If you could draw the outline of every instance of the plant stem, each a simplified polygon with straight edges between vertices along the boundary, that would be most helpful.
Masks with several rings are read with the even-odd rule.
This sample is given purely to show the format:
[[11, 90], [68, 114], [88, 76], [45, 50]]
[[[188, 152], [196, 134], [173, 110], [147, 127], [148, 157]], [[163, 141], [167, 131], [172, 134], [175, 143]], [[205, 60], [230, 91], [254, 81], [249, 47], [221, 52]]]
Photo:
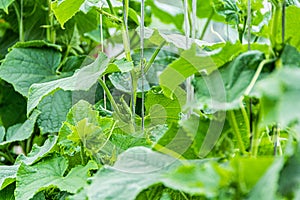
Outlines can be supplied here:
[[246, 154], [245, 148], [244, 145], [241, 134], [239, 130], [239, 129], [236, 119], [235, 115], [233, 110], [228, 111], [229, 113], [229, 117], [231, 125], [233, 129], [233, 131], [235, 134], [236, 140], [237, 138], [239, 148], [242, 154]]
[[117, 23], [117, 24], [121, 24], [122, 22], [122, 20], [114, 15], [111, 14], [107, 12], [102, 9], [98, 8], [94, 8], [101, 14], [102, 14], [111, 20]]
[[259, 65], [249, 85], [245, 91], [244, 94], [245, 95], [240, 99], [243, 100], [244, 96], [247, 96], [249, 95], [252, 89], [257, 81], [262, 70], [265, 64], [272, 62], [274, 61], [272, 60], [266, 59], [268, 60], [263, 60]]
[[278, 4], [273, 4], [273, 18], [271, 26], [271, 34], [270, 38], [273, 50], [275, 50], [275, 53], [281, 50], [281, 43], [282, 42], [278, 41], [279, 23], [281, 18], [282, 12], [282, 6], [281, 2], [276, 3]]
[[240, 102], [240, 107], [242, 114], [244, 122], [245, 123], [248, 136], [249, 137], [251, 137], [250, 124], [249, 118], [246, 110], [244, 105], [243, 104], [241, 100]]
[[99, 77], [98, 80], [99, 83], [102, 87], [106, 94], [108, 99], [116, 112], [119, 114], [120, 112], [118, 107], [111, 93], [105, 83], [102, 79], [103, 78]]
[[14, 9], [16, 13], [19, 27], [19, 41], [22, 42], [24, 41], [24, 37], [23, 22], [23, 0], [21, 0], [20, 3], [20, 8], [15, 0], [14, 4], [13, 2]]
[[86, 164], [85, 158], [83, 157], [85, 157], [84, 152], [84, 147], [82, 143], [82, 141], [80, 146], [81, 146], [80, 154], [81, 160], [81, 164], [84, 165]]
[[213, 16], [214, 16], [214, 10], [212, 10], [212, 11], [209, 16], [209, 17], [206, 22], [204, 26], [203, 30], [199, 39], [202, 40], [203, 40], [204, 37], [209, 25], [211, 21]]
[[152, 55], [150, 59], [147, 63], [144, 70], [145, 74], [148, 72], [153, 63], [154, 63], [155, 59], [162, 48], [166, 43], [165, 41], [160, 44], [160, 45], [155, 51]]
[[14, 160], [10, 155], [11, 154], [6, 154], [0, 151], [0, 156], [2, 156], [3, 157], [11, 163], [13, 164], [15, 162], [15, 158]]
[[110, 0], [106, 0], [106, 1], [108, 4], [110, 10], [113, 15], [116, 15], [111, 2]]
[[54, 19], [53, 14], [51, 8], [51, 0], [48, 0], [48, 19], [49, 27], [47, 29], [47, 40], [51, 42], [51, 43], [55, 43], [56, 41], [56, 35], [54, 27]]

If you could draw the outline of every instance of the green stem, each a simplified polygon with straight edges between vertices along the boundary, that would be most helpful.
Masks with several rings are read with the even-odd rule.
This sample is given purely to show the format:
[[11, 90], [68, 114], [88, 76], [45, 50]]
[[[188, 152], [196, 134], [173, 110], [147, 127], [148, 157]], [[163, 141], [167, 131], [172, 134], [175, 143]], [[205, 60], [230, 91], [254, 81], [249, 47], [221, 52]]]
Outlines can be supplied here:
[[123, 23], [122, 22], [122, 20], [114, 15], [111, 14], [107, 12], [102, 9], [98, 8], [95, 8], [97, 11], [98, 12], [103, 15], [110, 19], [111, 20], [119, 24]]
[[231, 123], [231, 125], [233, 129], [233, 131], [238, 142], [238, 145], [240, 150], [242, 154], [246, 154], [245, 148], [244, 145], [240, 131], [237, 123], [235, 115], [233, 110], [229, 111], [229, 119]]
[[162, 48], [166, 43], [165, 41], [160, 44], [160, 45], [155, 51], [152, 55], [150, 59], [147, 63], [144, 69], [144, 73], [146, 74], [149, 70], [153, 63], [154, 63], [155, 59]]
[[265, 64], [272, 62], [274, 61], [272, 60], [266, 59], [268, 60], [263, 60], [259, 65], [249, 85], [245, 91], [244, 94], [245, 95], [240, 99], [243, 100], [244, 96], [247, 96], [249, 95], [252, 89], [257, 81], [262, 70]]
[[108, 99], [116, 112], [119, 114], [120, 112], [118, 107], [111, 93], [105, 83], [102, 79], [101, 77], [97, 79], [99, 80], [98, 81], [99, 83], [102, 87], [106, 94]]
[[273, 4], [274, 8], [273, 7], [274, 12], [273, 17], [274, 15], [273, 20], [271, 26], [271, 35], [270, 39], [272, 44], [272, 48], [277, 52], [278, 51], [280, 51], [281, 45], [281, 41], [278, 41], [279, 28], [282, 12], [282, 3], [280, 2], [276, 3], [278, 4]]
[[13, 4], [14, 9], [17, 16], [18, 23], [19, 27], [19, 41], [23, 42], [24, 41], [23, 24], [23, 8], [22, 10], [23, 4], [23, 0], [21, 0], [21, 3], [20, 8], [16, 1]]
[[243, 43], [243, 39], [244, 33], [246, 29], [247, 23], [248, 19], [247, 21], [247, 17], [248, 16], [244, 17], [244, 21], [243, 28], [242, 29], [238, 28], [239, 38], [240, 42]]
[[15, 162], [15, 158], [14, 160], [10, 155], [11, 154], [6, 154], [0, 151], [0, 156], [2, 156], [3, 157], [11, 163], [13, 164]]
[[246, 110], [241, 100], [240, 103], [240, 107], [242, 114], [244, 122], [245, 123], [248, 137], [252, 136], [251, 135], [250, 126], [250, 121]]
[[86, 164], [84, 152], [84, 147], [82, 143], [81, 143], [80, 147], [81, 146], [80, 154], [81, 160], [81, 164], [84, 165]]
[[108, 4], [110, 10], [113, 15], [116, 15], [112, 4], [110, 0], [106, 0], [106, 1]]
[[66, 61], [70, 52], [71, 48], [70, 44], [69, 46], [68, 44], [63, 60], [59, 63], [61, 64], [57, 67], [56, 72], [56, 74], [60, 74], [61, 72], [60, 71], [63, 65]]
[[209, 17], [206, 22], [204, 26], [203, 30], [200, 37], [200, 40], [203, 40], [204, 37], [209, 25], [211, 21], [213, 16], [214, 16], [214, 10], [212, 10], [212, 11], [209, 16]]

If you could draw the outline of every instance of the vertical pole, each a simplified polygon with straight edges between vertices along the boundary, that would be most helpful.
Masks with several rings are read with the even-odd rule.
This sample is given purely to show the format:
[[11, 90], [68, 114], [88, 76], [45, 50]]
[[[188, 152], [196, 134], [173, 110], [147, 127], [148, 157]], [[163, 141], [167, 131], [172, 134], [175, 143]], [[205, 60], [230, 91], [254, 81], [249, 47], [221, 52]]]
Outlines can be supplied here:
[[142, 130], [144, 133], [144, 114], [145, 116], [144, 109], [144, 102], [145, 98], [144, 89], [144, 75], [145, 77], [144, 70], [144, 16], [144, 0], [141, 0], [141, 15], [140, 32], [140, 57], [141, 69], [142, 87], [142, 97], [141, 114], [142, 121], [141, 124]]

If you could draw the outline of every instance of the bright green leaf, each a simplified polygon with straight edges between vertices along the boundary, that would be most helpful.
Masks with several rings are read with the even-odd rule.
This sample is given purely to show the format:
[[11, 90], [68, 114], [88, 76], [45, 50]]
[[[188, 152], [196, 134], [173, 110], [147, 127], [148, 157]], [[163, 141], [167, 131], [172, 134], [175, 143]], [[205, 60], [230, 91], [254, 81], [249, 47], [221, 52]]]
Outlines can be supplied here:
[[175, 189], [185, 192], [192, 195], [198, 194], [196, 195], [203, 195], [207, 197], [207, 198], [211, 198], [217, 196], [220, 183], [220, 176], [211, 163], [206, 163], [199, 165], [193, 165], [179, 166], [176, 170], [169, 173], [165, 175], [165, 179], [163, 181], [164, 184], [169, 187]]
[[14, 165], [12, 166], [0, 166], [0, 190], [4, 188], [11, 183], [15, 181], [16, 176], [17, 172], [19, 166]]
[[179, 87], [176, 91], [175, 98], [171, 99], [165, 96], [162, 91], [160, 87], [154, 87], [146, 94], [146, 98], [145, 103], [146, 113], [150, 116], [147, 116], [151, 122], [152, 125], [167, 124], [178, 121], [180, 117], [180, 113], [184, 104], [185, 104], [185, 93], [184, 91], [179, 89]]
[[17, 157], [16, 162], [17, 163], [21, 163], [21, 162], [27, 165], [31, 165], [36, 162], [38, 161], [46, 155], [52, 150], [56, 143], [58, 138], [57, 136], [49, 136], [49, 138], [44, 142], [43, 146], [37, 146], [35, 143], [32, 147], [32, 149], [30, 153], [26, 156], [22, 154]]
[[15, 1], [13, 0], [0, 0], [0, 9], [3, 9], [8, 15], [8, 9], [9, 5], [13, 3]]
[[165, 95], [171, 97], [174, 90], [190, 76], [196, 73], [201, 72], [209, 74], [233, 59], [244, 50], [241, 44], [234, 44], [234, 45], [227, 43], [219, 52], [211, 55], [207, 54], [203, 56], [196, 54], [196, 50], [195, 46], [188, 50], [183, 51], [180, 56], [180, 58], [168, 65], [168, 67], [160, 74], [159, 78], [159, 82], [163, 90]]
[[60, 24], [63, 29], [65, 23], [70, 19], [79, 11], [81, 6], [84, 2], [84, 0], [62, 0], [64, 1], [59, 1], [51, 2], [51, 8]]
[[56, 73], [55, 71], [59, 64], [61, 59], [61, 55], [59, 52], [52, 49], [25, 48], [24, 48], [15, 48], [10, 52], [8, 53], [4, 61], [0, 67], [0, 78], [12, 84], [17, 92], [21, 93], [23, 96], [27, 97], [30, 86], [34, 83], [38, 83], [56, 79]]
[[37, 106], [44, 96], [48, 94], [58, 88], [65, 90], [72, 90], [70, 91], [79, 90], [87, 90], [93, 86], [97, 81], [99, 77], [104, 73], [108, 64], [109, 59], [107, 58], [105, 54], [99, 54], [96, 60], [92, 63], [76, 71], [73, 76], [52, 81], [39, 84], [33, 84], [31, 88], [30, 87], [27, 109], [27, 113], [29, 113]]
[[250, 51], [240, 55], [233, 61], [230, 64], [226, 65], [208, 76], [197, 77], [194, 81], [194, 85], [196, 93], [196, 97], [201, 103], [202, 108], [208, 105], [210, 109], [211, 108], [219, 110], [226, 109], [239, 108], [239, 104], [240, 100], [251, 81], [254, 75], [259, 64], [264, 58], [264, 54], [258, 51]]
[[63, 157], [57, 156], [53, 156], [55, 157], [48, 158], [43, 161], [36, 164], [32, 166], [28, 166], [22, 163], [19, 168], [17, 175], [17, 180], [15, 194], [16, 200], [26, 200], [32, 198], [34, 194], [41, 190], [50, 186], [54, 186], [58, 187], [62, 191], [66, 191], [72, 193], [76, 192], [85, 185], [91, 169], [98, 169], [96, 162], [90, 162], [85, 166], [78, 166], [74, 168], [65, 176], [63, 176], [68, 166], [68, 161]]
[[274, 200], [279, 199], [276, 194], [278, 187], [278, 181], [280, 176], [280, 172], [282, 168], [284, 163], [284, 159], [282, 158], [278, 158], [280, 159], [275, 160], [273, 164], [271, 166], [263, 176], [253, 188], [249, 194], [248, 200], [256, 200], [260, 199], [269, 200]]
[[3, 145], [13, 142], [18, 141], [22, 141], [29, 138], [33, 132], [36, 121], [40, 113], [40, 112], [35, 110], [27, 120], [22, 124], [17, 124], [11, 127], [9, 127], [5, 135], [5, 141], [1, 143], [0, 142], [0, 146]]

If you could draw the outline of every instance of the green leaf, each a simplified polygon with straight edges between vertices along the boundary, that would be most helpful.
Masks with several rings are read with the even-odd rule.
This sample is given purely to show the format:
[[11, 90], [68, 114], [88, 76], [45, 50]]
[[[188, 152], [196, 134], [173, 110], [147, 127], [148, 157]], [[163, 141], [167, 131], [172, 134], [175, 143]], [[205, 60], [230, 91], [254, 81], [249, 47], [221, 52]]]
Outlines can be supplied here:
[[22, 141], [29, 138], [33, 132], [34, 130], [34, 126], [38, 117], [40, 113], [40, 112], [35, 110], [27, 120], [22, 124], [17, 124], [11, 127], [9, 127], [6, 133], [5, 138], [5, 142], [4, 140], [1, 144], [0, 142], [0, 146], [3, 145], [13, 142], [18, 141]]
[[105, 70], [105, 74], [109, 74], [115, 72], [120, 72], [124, 73], [125, 72], [129, 72], [134, 69], [134, 67], [133, 62], [131, 62], [127, 61], [124, 57], [123, 59], [117, 60], [112, 63], [110, 63], [106, 71]]
[[107, 139], [106, 134], [111, 129], [112, 123], [112, 119], [100, 117], [97, 111], [93, 110], [92, 105], [85, 101], [81, 100], [71, 108], [67, 116], [66, 120], [63, 124], [59, 132], [59, 146], [63, 149], [64, 153], [69, 154], [73, 154], [74, 152], [78, 152], [78, 147], [81, 147], [81, 143], [90, 153], [97, 153], [103, 146]]
[[70, 91], [79, 90], [87, 90], [93, 86], [97, 81], [99, 77], [104, 73], [107, 67], [109, 59], [107, 58], [105, 54], [99, 54], [96, 60], [92, 63], [76, 71], [73, 76], [64, 78], [57, 80], [52, 81], [38, 84], [33, 84], [29, 92], [28, 102], [27, 109], [27, 113], [29, 113], [37, 106], [44, 96], [55, 90], [59, 88], [65, 90], [72, 90]]
[[255, 89], [255, 93], [261, 97], [261, 126], [269, 125], [273, 123], [280, 123], [281, 127], [286, 127], [290, 123], [300, 119], [299, 113], [294, 111], [300, 109], [300, 104], [298, 100], [300, 98], [299, 95], [300, 88], [298, 82], [300, 78], [300, 68], [282, 68], [277, 70], [268, 77], [258, 83]]
[[38, 83], [56, 79], [56, 69], [60, 63], [61, 57], [60, 53], [52, 49], [25, 48], [15, 48], [10, 52], [8, 53], [4, 61], [0, 67], [0, 78], [10, 83], [14, 86], [15, 90], [27, 98], [29, 87], [34, 83]]
[[242, 45], [238, 43], [233, 45], [228, 42], [219, 52], [215, 53], [205, 53], [204, 56], [197, 55], [195, 46], [188, 50], [183, 51], [180, 56], [180, 58], [168, 65], [168, 67], [160, 74], [159, 78], [159, 82], [166, 96], [171, 97], [174, 90], [190, 76], [196, 73], [201, 72], [209, 74], [233, 59], [239, 54], [243, 51]]
[[35, 143], [32, 147], [32, 149], [28, 155], [26, 156], [22, 154], [17, 157], [16, 162], [17, 163], [23, 163], [27, 165], [31, 165], [38, 161], [46, 155], [49, 154], [55, 145], [57, 141], [58, 137], [56, 136], [49, 136], [49, 138], [44, 142], [43, 146], [37, 146]]
[[57, 1], [51, 2], [51, 8], [59, 23], [61, 24], [61, 28], [64, 28], [64, 24], [70, 19], [79, 11], [81, 6], [84, 2], [84, 0], [65, 0], [61, 1]]
[[15, 184], [11, 184], [2, 190], [0, 190], [0, 200], [14, 200], [15, 198], [14, 196]]
[[176, 170], [169, 173], [164, 176], [165, 178], [162, 183], [168, 187], [182, 191], [192, 195], [202, 195], [208, 198], [212, 198], [217, 196], [221, 178], [217, 171], [215, 169], [213, 163], [201, 163], [201, 165], [186, 165], [178, 167]]
[[12, 166], [0, 166], [0, 190], [1, 190], [10, 184], [15, 181], [16, 176], [17, 172], [19, 166], [14, 165]]
[[247, 193], [251, 190], [267, 171], [274, 160], [274, 158], [270, 157], [262, 157], [260, 158], [234, 158], [234, 159], [230, 161], [230, 163], [234, 170], [234, 176], [236, 180], [236, 181], [243, 192], [243, 193]]
[[[119, 199], [134, 200], [137, 195], [144, 189], [155, 183], [160, 182], [162, 172], [166, 172], [173, 166], [177, 164], [175, 159], [171, 157], [158, 153], [146, 148], [142, 147], [135, 147], [130, 149], [129, 149], [119, 156], [118, 159], [113, 168], [108, 168], [100, 170], [92, 179], [92, 184], [86, 188], [88, 196], [90, 200], [103, 199]], [[113, 185], [115, 187], [110, 187]]]
[[37, 109], [42, 112], [41, 113], [37, 121], [42, 134], [49, 133], [53, 133], [58, 132], [62, 124], [65, 120], [68, 112], [72, 105], [72, 96], [71, 92], [60, 90], [59, 90], [44, 97], [40, 103], [38, 104]]
[[180, 127], [179, 127], [177, 123], [173, 123], [169, 125], [169, 128], [167, 132], [161, 137], [159, 139], [157, 143], [153, 145], [153, 148], [158, 151], [169, 154], [174, 157], [177, 158], [189, 158], [194, 159], [198, 157], [199, 152], [195, 153], [194, 149], [191, 148], [192, 144], [193, 144], [194, 138], [193, 138], [188, 134]]
[[[129, 81], [130, 79], [130, 73], [114, 73], [110, 75], [109, 74], [109, 79], [115, 88], [123, 92], [130, 93], [131, 91], [131, 82]], [[141, 92], [142, 90], [142, 78], [138, 79], [137, 92]], [[149, 84], [148, 82], [144, 80], [144, 91], [148, 91], [150, 88]]]
[[72, 132], [67, 138], [73, 142], [78, 146], [82, 143], [84, 147], [85, 147], [92, 153], [97, 153], [104, 145], [107, 140], [107, 139], [102, 130], [101, 127], [95, 125], [91, 123], [89, 123], [87, 118], [84, 118], [75, 125], [77, 126], [69, 126], [72, 131]]
[[299, 169], [300, 161], [300, 143], [298, 143], [296, 150], [294, 153], [294, 155], [289, 158], [282, 170], [280, 174], [279, 185], [279, 193], [283, 195], [289, 199], [295, 199], [295, 195], [300, 188], [300, 167]]
[[[186, 50], [187, 49], [186, 44], [186, 39], [184, 35], [178, 34], [170, 34], [164, 33], [161, 31], [159, 31], [156, 29], [145, 28], [144, 35], [145, 35], [145, 39], [147, 39], [152, 43], [156, 45], [160, 45], [164, 42], [166, 42], [173, 45], [178, 48]], [[195, 40], [195, 44], [196, 44], [201, 47], [206, 46], [212, 46], [212, 44], [204, 41], [199, 40]], [[191, 38], [188, 40], [189, 44], [192, 44], [193, 40]]]
[[271, 166], [263, 176], [253, 188], [249, 194], [248, 199], [251, 200], [263, 199], [266, 200], [272, 200], [279, 199], [276, 194], [278, 187], [278, 181], [280, 176], [280, 172], [284, 164], [284, 159], [282, 158], [278, 158], [280, 159], [275, 160], [273, 164]]
[[300, 15], [300, 8], [295, 6], [290, 6], [286, 8], [286, 16], [285, 20], [286, 22], [285, 33], [285, 37], [288, 43], [296, 47], [300, 52], [300, 37], [299, 39], [298, 34], [297, 29], [298, 31], [300, 27], [300, 23], [298, 20], [294, 20], [295, 18], [296, 17]]
[[225, 16], [226, 20], [226, 22], [229, 22], [235, 24], [239, 24], [240, 22], [240, 11], [237, 5], [235, 4], [237, 4], [236, 0], [213, 0], [214, 7], [217, 13], [221, 15]]
[[151, 13], [153, 13], [153, 15], [166, 25], [167, 24], [174, 24], [177, 29], [182, 30], [182, 26], [184, 21], [183, 11], [182, 8], [181, 3], [175, 4], [165, 1], [146, 1], [146, 5], [150, 6], [151, 8]]
[[57, 156], [53, 156], [42, 161], [32, 166], [25, 165], [24, 163], [21, 164], [17, 173], [17, 180], [15, 194], [16, 200], [23, 200], [32, 198], [37, 192], [48, 187], [53, 186], [58, 188], [62, 191], [66, 191], [72, 193], [76, 192], [86, 184], [87, 179], [89, 176], [89, 171], [98, 168], [96, 163], [92, 161], [85, 166], [78, 166], [72, 169], [65, 177], [64, 174], [68, 166], [68, 161], [63, 157]]
[[145, 106], [147, 117], [150, 121], [152, 125], [167, 124], [178, 121], [180, 117], [180, 113], [184, 104], [185, 104], [185, 93], [183, 90], [177, 89], [174, 99], [171, 99], [165, 96], [162, 92], [161, 88], [159, 87], [153, 87], [146, 95]]
[[249, 51], [238, 56], [235, 60], [209, 75], [195, 78], [194, 83], [196, 97], [201, 103], [202, 108], [206, 106], [212, 109], [220, 110], [227, 109], [239, 108], [239, 104], [240, 100], [251, 81], [256, 71], [256, 69], [259, 64], [264, 58], [264, 54], [258, 51]]
[[13, 3], [15, 1], [13, 0], [0, 0], [0, 9], [4, 10], [8, 15], [8, 9], [9, 5]]

